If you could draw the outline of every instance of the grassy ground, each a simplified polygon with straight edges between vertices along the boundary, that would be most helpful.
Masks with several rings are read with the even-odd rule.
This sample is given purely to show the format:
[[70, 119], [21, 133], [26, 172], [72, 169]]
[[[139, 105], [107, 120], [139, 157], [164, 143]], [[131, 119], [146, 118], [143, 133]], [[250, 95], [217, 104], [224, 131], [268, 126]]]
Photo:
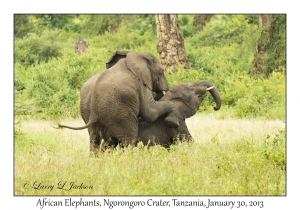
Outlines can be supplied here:
[[[99, 158], [89, 158], [89, 137], [87, 131], [59, 130], [52, 129], [50, 121], [36, 121], [30, 120], [24, 121], [16, 126], [15, 135], [15, 156], [14, 160], [15, 172], [14, 195], [286, 195], [285, 146], [285, 124], [280, 121], [274, 121], [234, 119], [218, 119], [213, 115], [199, 114], [187, 120], [188, 127], [195, 140], [192, 144], [182, 143], [171, 147], [170, 152], [159, 146], [148, 149], [140, 145], [136, 148], [122, 150], [118, 149], [101, 154]], [[84, 121], [80, 120], [65, 120], [61, 123], [72, 125], [82, 125]]]

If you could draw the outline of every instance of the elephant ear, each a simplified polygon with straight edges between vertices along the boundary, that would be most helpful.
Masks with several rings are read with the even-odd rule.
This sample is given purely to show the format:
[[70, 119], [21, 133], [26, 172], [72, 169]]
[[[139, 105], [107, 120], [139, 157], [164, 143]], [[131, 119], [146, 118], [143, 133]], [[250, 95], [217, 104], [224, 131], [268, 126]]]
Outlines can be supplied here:
[[148, 53], [134, 52], [128, 52], [126, 59], [126, 64], [129, 69], [142, 81], [144, 85], [152, 89], [152, 74], [151, 70], [153, 69], [151, 66], [153, 62], [152, 63], [153, 56], [150, 56], [152, 55]]
[[195, 115], [196, 113], [197, 112], [193, 109], [188, 109], [190, 110], [182, 113], [182, 118], [184, 119], [189, 118]]
[[114, 52], [114, 53], [106, 63], [106, 67], [107, 69], [115, 65], [120, 59], [125, 58], [126, 58], [126, 57], [129, 52], [130, 51], [125, 51], [125, 50], [123, 51], [118, 51]]
[[187, 106], [184, 102], [177, 99], [178, 100], [172, 100], [172, 101], [176, 106], [178, 108], [178, 112], [179, 118], [184, 119], [190, 118], [191, 117], [196, 114], [196, 113], [195, 109], [191, 109], [193, 108]]

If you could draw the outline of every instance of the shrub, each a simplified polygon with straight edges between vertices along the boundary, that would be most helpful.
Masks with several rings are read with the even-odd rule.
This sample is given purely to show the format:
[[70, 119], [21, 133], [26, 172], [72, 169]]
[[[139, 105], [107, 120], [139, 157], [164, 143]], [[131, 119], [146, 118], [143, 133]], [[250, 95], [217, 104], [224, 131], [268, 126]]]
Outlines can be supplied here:
[[[175, 84], [197, 81], [198, 80], [208, 80], [214, 84], [219, 92], [222, 100], [222, 105], [221, 112], [230, 109], [234, 110], [234, 117], [244, 118], [245, 117], [260, 117], [270, 119], [285, 119], [285, 75], [282, 73], [274, 72], [269, 79], [259, 78], [261, 79], [254, 79], [245, 74], [236, 74], [234, 77], [229, 75], [223, 75], [217, 76], [205, 73], [202, 69], [198, 70], [190, 70], [190, 72], [185, 72], [184, 67], [179, 67], [177, 73], [171, 74], [167, 74], [167, 79], [171, 88]], [[204, 100], [199, 108], [199, 111], [212, 111], [211, 107], [214, 102], [213, 98], [209, 95], [208, 99]]]
[[[80, 89], [85, 81], [93, 75], [105, 68], [105, 64], [115, 50], [125, 50], [149, 52], [159, 58], [156, 48], [155, 20], [154, 15], [108, 15], [104, 16], [100, 15], [91, 17], [87, 15], [71, 15], [61, 21], [66, 24], [50, 22], [53, 26], [45, 26], [20, 38], [15, 37], [14, 53], [15, 77], [14, 86], [18, 103], [35, 104], [28, 113], [40, 112], [40, 116], [78, 116], [79, 112], [78, 106]], [[235, 15], [214, 15], [201, 32], [190, 26], [194, 15], [179, 15], [179, 23], [182, 30], [186, 30], [186, 37], [185, 42], [186, 50], [192, 69], [186, 73], [182, 66], [178, 65], [178, 72], [174, 74], [168, 69], [166, 73], [170, 87], [176, 84], [201, 80], [209, 80], [217, 87], [222, 99], [222, 109], [217, 113], [228, 110], [235, 117], [285, 118], [285, 70], [282, 66], [267, 79], [251, 77], [252, 65], [256, 43], [260, 34], [257, 25], [248, 22], [253, 20], [255, 16]], [[101, 33], [96, 30], [92, 32], [86, 31], [81, 36], [87, 40], [89, 47], [80, 58], [74, 50], [74, 44], [79, 32], [85, 27], [91, 31], [93, 24], [99, 24]], [[213, 97], [208, 97], [201, 105], [198, 111], [210, 111], [213, 103]], [[29, 16], [28, 21], [32, 27], [41, 24], [41, 16]], [[113, 33], [109, 29], [118, 19], [123, 17], [123, 21], [118, 22]], [[93, 17], [96, 22], [92, 22]]]
[[118, 28], [123, 21], [130, 17], [130, 15], [112, 15], [114, 14], [102, 15], [96, 14], [94, 15], [84, 15], [82, 18], [83, 23], [80, 25], [82, 26], [81, 30], [82, 34], [87, 35], [91, 35], [95, 36], [105, 34], [106, 32], [111, 33], [115, 33], [118, 29]]
[[[69, 49], [70, 50], [64, 50], [62, 58], [52, 59], [47, 63], [43, 62], [39, 65], [26, 68], [22, 68], [17, 64], [15, 68], [15, 72], [17, 78], [24, 78], [26, 90], [21, 98], [22, 97], [36, 100], [36, 106], [40, 108], [41, 115], [47, 116], [71, 116], [76, 117], [79, 113], [79, 92], [84, 82], [93, 75], [105, 69], [105, 63], [108, 59], [106, 49], [98, 50], [88, 49], [80, 58], [73, 50]], [[20, 88], [20, 84], [16, 83], [15, 88]], [[26, 71], [28, 73], [23, 75]]]
[[237, 116], [240, 117], [252, 116], [255, 117], [264, 116], [267, 118], [276, 118], [285, 119], [285, 76], [281, 73], [273, 73], [270, 79], [258, 79], [256, 80], [252, 79], [244, 80], [244, 83], [239, 82], [237, 88], [241, 88], [238, 92], [239, 96], [236, 96], [237, 100], [236, 101]]
[[284, 130], [278, 130], [278, 132], [274, 135], [267, 135], [266, 139], [264, 140], [263, 145], [262, 155], [270, 162], [275, 164], [281, 168], [282, 169], [286, 169], [286, 143], [285, 145], [286, 139], [286, 131]]
[[132, 21], [131, 23], [131, 27], [129, 28], [132, 28], [137, 31], [139, 31], [139, 35], [143, 35], [147, 32], [151, 32], [153, 37], [157, 36], [156, 35], [156, 22], [155, 15], [139, 15], [136, 20], [136, 22]]
[[256, 25], [249, 25], [244, 15], [232, 15], [224, 16], [214, 15], [201, 32], [185, 39], [185, 44], [188, 58], [191, 64], [192, 68], [197, 69], [201, 68], [208, 73], [212, 73], [225, 72], [230, 75], [240, 72], [245, 72], [246, 74], [250, 74], [252, 69], [252, 64], [256, 43], [259, 37], [259, 33]]
[[14, 37], [21, 38], [25, 36], [26, 36], [26, 34], [33, 31], [34, 29], [34, 23], [33, 25], [30, 21], [30, 16], [28, 15], [21, 15], [15, 14], [14, 17]]
[[14, 57], [14, 63], [19, 63], [23, 65], [30, 66], [28, 65], [38, 64], [42, 62], [48, 62], [51, 58], [60, 57], [62, 54], [61, 50], [67, 47], [71, 47], [71, 43], [66, 42], [66, 40], [61, 37], [61, 31], [57, 30], [50, 31], [45, 31], [42, 36], [38, 36], [37, 34], [31, 33], [25, 37], [20, 39], [15, 39]]
[[186, 38], [194, 36], [198, 31], [200, 27], [194, 27], [193, 24], [194, 15], [185, 15], [181, 14], [183, 15], [178, 15], [178, 22], [179, 26], [182, 36]]

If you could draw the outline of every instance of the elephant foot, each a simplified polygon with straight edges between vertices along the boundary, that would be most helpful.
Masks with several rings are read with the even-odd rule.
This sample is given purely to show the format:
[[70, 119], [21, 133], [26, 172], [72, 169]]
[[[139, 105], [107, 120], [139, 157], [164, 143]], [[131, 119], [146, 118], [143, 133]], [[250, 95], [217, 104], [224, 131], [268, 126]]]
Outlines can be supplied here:
[[164, 119], [164, 122], [168, 127], [173, 128], [177, 128], [179, 125], [179, 121], [177, 116], [173, 114], [169, 115]]

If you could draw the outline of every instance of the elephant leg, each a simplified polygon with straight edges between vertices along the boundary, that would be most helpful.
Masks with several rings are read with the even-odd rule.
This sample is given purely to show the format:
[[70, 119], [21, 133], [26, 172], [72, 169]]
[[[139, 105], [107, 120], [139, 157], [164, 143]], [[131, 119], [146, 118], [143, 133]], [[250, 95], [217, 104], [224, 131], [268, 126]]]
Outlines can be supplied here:
[[134, 136], [127, 136], [124, 138], [119, 139], [121, 147], [129, 147], [127, 146], [135, 147], [137, 144], [137, 138]]
[[180, 124], [178, 128], [174, 129], [171, 130], [171, 138], [174, 139], [179, 139], [181, 142], [185, 140], [186, 141], [188, 142], [193, 140], [193, 138], [190, 133], [187, 127], [185, 120], [180, 120], [179, 122]]
[[122, 148], [125, 147], [131, 146], [134, 147], [137, 145], [137, 139], [138, 127], [139, 126], [128, 123], [130, 121], [124, 120], [123, 123], [119, 121], [119, 123], [111, 127], [112, 135], [111, 133], [112, 138], [112, 142], [114, 145], [116, 141]]
[[178, 111], [177, 106], [176, 108], [175, 104], [170, 101], [159, 101], [157, 102], [153, 100], [152, 103], [148, 104], [142, 104], [142, 107], [147, 107], [142, 109], [140, 114], [142, 118], [149, 122], [153, 122], [160, 116], [164, 114], [166, 114], [166, 116], [164, 120], [164, 122], [168, 127], [172, 128], [176, 128], [179, 126]]
[[187, 142], [191, 142], [193, 139], [191, 135], [185, 134], [178, 134], [180, 135], [176, 135], [173, 139], [177, 139], [181, 141], [180, 142], [186, 141]]
[[172, 111], [165, 117], [164, 122], [168, 127], [173, 128], [177, 128], [179, 124], [178, 116], [178, 112], [175, 110]]
[[99, 148], [100, 144], [100, 136], [98, 130], [97, 125], [93, 125], [89, 127], [88, 130], [90, 137], [90, 152], [93, 154], [97, 154], [97, 149]]
[[100, 145], [101, 151], [103, 151], [107, 149], [115, 149], [117, 146], [118, 145], [122, 148], [128, 147], [130, 144], [133, 148], [133, 146], [136, 146], [136, 141], [131, 138], [127, 138], [127, 135], [126, 137], [122, 137], [118, 138], [114, 137], [106, 137], [104, 141]]
[[102, 143], [100, 145], [101, 151], [105, 151], [107, 149], [112, 149], [116, 148], [118, 144], [118, 140], [115, 138], [111, 137], [107, 137], [105, 138], [104, 138]]

